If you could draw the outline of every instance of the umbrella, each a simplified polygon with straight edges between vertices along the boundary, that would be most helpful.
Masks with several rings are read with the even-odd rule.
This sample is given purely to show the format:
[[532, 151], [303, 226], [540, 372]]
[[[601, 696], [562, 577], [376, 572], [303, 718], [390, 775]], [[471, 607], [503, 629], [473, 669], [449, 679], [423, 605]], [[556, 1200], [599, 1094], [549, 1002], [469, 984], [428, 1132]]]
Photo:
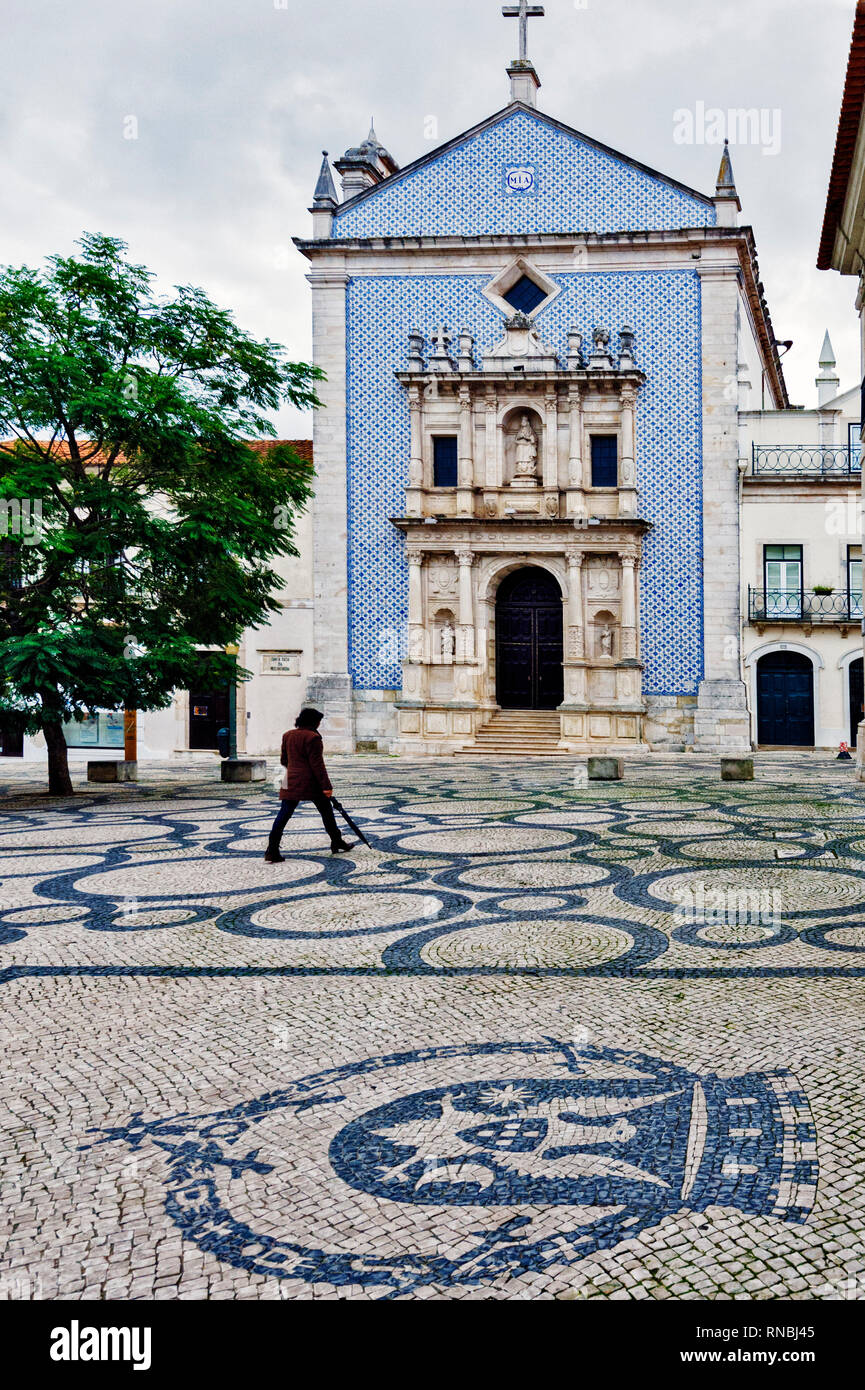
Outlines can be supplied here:
[[332, 796], [331, 801], [332, 806], [339, 812], [349, 827], [367, 847], [372, 848], [370, 843], [338, 799]]

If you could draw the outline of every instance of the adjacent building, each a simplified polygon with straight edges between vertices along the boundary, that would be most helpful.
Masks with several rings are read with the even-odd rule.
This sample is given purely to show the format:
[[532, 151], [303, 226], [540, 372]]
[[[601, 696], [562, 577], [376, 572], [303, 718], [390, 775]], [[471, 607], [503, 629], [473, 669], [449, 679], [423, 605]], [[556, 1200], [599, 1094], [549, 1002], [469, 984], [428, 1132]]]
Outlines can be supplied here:
[[751, 715], [751, 738], [756, 747], [838, 748], [842, 742], [855, 747], [863, 703], [862, 616], [862, 560], [858, 493], [861, 476], [860, 389], [840, 393], [833, 348], [827, 332], [821, 353], [815, 408], [741, 412], [742, 502], [741, 508], [743, 652]]
[[[818, 269], [831, 269], [858, 279], [857, 309], [861, 322], [862, 370], [865, 378], [865, 0], [857, 0], [854, 27], [824, 221], [818, 257]], [[857, 762], [860, 780], [865, 780], [865, 728], [859, 730]], [[856, 532], [861, 536], [861, 508]], [[865, 413], [860, 406], [859, 421], [865, 420]], [[865, 379], [862, 394], [865, 400]]]

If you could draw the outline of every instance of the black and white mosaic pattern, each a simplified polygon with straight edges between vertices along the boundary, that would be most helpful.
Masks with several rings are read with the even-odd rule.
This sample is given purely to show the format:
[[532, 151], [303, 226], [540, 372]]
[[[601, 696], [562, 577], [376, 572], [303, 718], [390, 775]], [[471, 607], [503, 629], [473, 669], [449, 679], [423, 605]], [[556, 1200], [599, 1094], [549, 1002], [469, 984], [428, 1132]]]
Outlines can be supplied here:
[[863, 1207], [852, 1174], [863, 1156], [862, 979], [865, 968], [865, 794], [848, 766], [808, 756], [761, 758], [755, 784], [723, 785], [711, 761], [687, 758], [635, 761], [622, 784], [579, 786], [573, 763], [332, 759], [335, 784], [373, 846], [334, 860], [312, 807], [290, 823], [280, 867], [262, 862], [275, 792], [221, 788], [208, 764], [154, 768], [139, 787], [87, 790], [64, 806], [17, 782], [0, 812], [0, 969], [5, 1009], [3, 1196], [13, 1221], [0, 1295], [18, 1297], [861, 1297], [864, 1290]]

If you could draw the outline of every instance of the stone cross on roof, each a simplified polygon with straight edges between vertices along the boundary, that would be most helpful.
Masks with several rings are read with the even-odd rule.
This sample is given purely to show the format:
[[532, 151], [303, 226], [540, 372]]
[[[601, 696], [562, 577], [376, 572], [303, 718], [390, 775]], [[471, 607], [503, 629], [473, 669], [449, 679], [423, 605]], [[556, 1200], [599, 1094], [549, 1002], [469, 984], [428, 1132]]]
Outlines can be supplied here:
[[520, 61], [528, 61], [528, 20], [532, 17], [545, 17], [545, 9], [543, 5], [530, 5], [527, 0], [521, 0], [518, 5], [504, 6], [502, 12], [504, 17], [520, 19]]

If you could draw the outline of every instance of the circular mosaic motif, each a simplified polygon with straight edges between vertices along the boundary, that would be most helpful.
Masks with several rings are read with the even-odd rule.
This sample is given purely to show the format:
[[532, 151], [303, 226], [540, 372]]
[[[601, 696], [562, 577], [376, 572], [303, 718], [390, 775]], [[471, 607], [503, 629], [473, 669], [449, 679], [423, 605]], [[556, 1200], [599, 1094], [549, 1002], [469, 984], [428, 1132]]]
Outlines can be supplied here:
[[444, 853], [469, 855], [498, 854], [509, 852], [527, 852], [564, 847], [575, 842], [572, 837], [561, 832], [497, 825], [492, 825], [485, 828], [480, 849], [478, 835], [472, 830], [447, 830], [435, 833], [413, 835], [403, 837], [398, 841], [400, 849], [440, 855]]
[[624, 931], [585, 920], [527, 919], [510, 922], [492, 922], [439, 938], [424, 949], [423, 958], [433, 965], [491, 967], [505, 965], [584, 969], [607, 963], [629, 953], [634, 940]]

